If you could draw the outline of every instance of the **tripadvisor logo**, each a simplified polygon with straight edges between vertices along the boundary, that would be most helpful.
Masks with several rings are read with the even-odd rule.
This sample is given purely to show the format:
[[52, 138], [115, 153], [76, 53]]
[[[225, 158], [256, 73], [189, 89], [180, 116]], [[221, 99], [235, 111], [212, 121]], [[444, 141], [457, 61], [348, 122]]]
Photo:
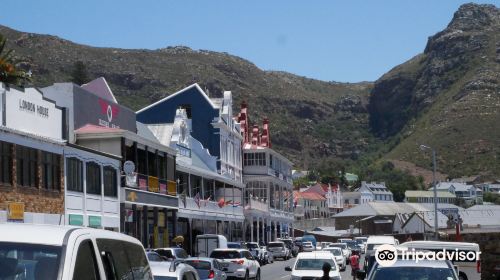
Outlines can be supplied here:
[[428, 250], [415, 250], [415, 248], [410, 249], [403, 247], [396, 248], [395, 246], [387, 244], [383, 244], [376, 249], [375, 258], [378, 264], [384, 267], [393, 265], [398, 259], [405, 260], [413, 260], [417, 263], [424, 260], [432, 260], [430, 261], [439, 260], [449, 260], [453, 262], [475, 262], [479, 260], [481, 252], [477, 251], [462, 251], [458, 249], [450, 250], [443, 249], [430, 251]]

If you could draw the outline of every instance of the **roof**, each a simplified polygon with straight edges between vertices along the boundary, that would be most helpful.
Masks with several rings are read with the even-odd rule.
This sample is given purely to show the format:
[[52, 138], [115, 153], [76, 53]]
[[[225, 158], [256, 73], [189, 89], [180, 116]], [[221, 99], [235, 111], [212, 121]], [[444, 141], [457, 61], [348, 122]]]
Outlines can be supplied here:
[[359, 197], [361, 197], [361, 193], [359, 192], [343, 192], [342, 195], [343, 199], [361, 198]]
[[318, 258], [320, 259], [324, 259], [325, 257], [332, 258], [333, 256], [330, 252], [320, 251], [316, 251], [314, 252], [302, 252], [297, 255], [297, 259], [302, 258], [309, 258], [314, 259]]
[[500, 205], [475, 205], [473, 206], [466, 209], [467, 210], [496, 210], [500, 210]]
[[325, 185], [326, 189], [325, 191], [324, 186], [324, 184], [318, 183], [314, 184], [316, 185], [311, 186], [302, 192], [303, 193], [315, 193], [319, 195], [323, 196], [327, 193], [328, 185]]
[[[447, 190], [451, 187], [452, 187], [457, 191], [461, 192], [465, 191], [469, 191], [469, 189], [475, 187], [472, 185], [467, 185], [463, 183], [451, 182], [439, 182], [437, 185], [437, 190]], [[434, 187], [432, 187], [428, 189], [433, 191]]]
[[294, 191], [295, 198], [296, 197], [301, 198], [305, 200], [312, 200], [321, 201], [326, 200], [326, 198], [316, 193], [312, 192], [300, 192]]
[[113, 128], [101, 126], [91, 124], [87, 124], [75, 130], [75, 133], [78, 134], [85, 134], [104, 133], [122, 132], [126, 131], [125, 130], [118, 128]]
[[[431, 228], [434, 227], [435, 223], [435, 218], [434, 211], [427, 211], [425, 212], [417, 212], [412, 214], [405, 222], [402, 226], [403, 229], [411, 219], [417, 218], [424, 222], [427, 226]], [[443, 214], [444, 213], [438, 212], [438, 228], [447, 228], [447, 225], [448, 217]]]
[[95, 79], [88, 83], [80, 86], [82, 87], [82, 88], [93, 93], [99, 97], [112, 102], [117, 103], [118, 103], [112, 91], [109, 86], [104, 77], [100, 77], [96, 79]]
[[172, 136], [173, 128], [173, 124], [171, 123], [167, 123], [169, 124], [148, 124], [147, 126], [150, 131], [155, 135], [159, 142], [163, 144], [163, 145], [170, 146], [170, 144]]
[[[434, 192], [432, 191], [421, 191], [407, 190], [409, 191], [405, 191], [405, 197], [422, 197], [433, 198], [434, 196]], [[437, 197], [442, 198], [455, 198], [456, 196], [451, 193], [447, 192], [437, 192]]]
[[0, 225], [0, 232], [3, 232], [0, 236], [0, 242], [10, 242], [34, 244], [40, 244], [56, 246], [62, 246], [64, 242], [65, 237], [73, 231], [77, 231], [79, 232], [72, 235], [78, 235], [82, 233], [95, 233], [102, 237], [114, 239], [121, 239], [130, 242], [140, 244], [138, 240], [130, 236], [112, 231], [82, 227], [71, 226], [51, 225], [42, 225], [19, 223], [4, 223]]
[[[429, 211], [433, 210], [434, 204], [432, 203], [418, 203], [396, 202], [391, 201], [383, 202], [378, 202], [372, 201], [354, 207], [347, 210], [334, 215], [334, 217], [347, 217], [370, 216], [394, 216], [398, 213], [410, 213], [418, 211]], [[452, 204], [438, 203], [438, 209], [451, 208], [464, 209]]]
[[366, 188], [374, 194], [392, 194], [392, 193], [386, 186], [384, 182], [380, 183], [372, 182], [367, 182], [363, 181], [361, 185], [361, 188], [365, 187]]

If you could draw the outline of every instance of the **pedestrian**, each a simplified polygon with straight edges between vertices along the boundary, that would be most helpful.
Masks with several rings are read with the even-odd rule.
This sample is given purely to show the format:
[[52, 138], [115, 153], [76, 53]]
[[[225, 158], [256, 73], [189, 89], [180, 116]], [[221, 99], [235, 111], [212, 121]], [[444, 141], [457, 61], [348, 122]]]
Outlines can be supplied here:
[[360, 269], [359, 262], [359, 256], [358, 251], [354, 250], [352, 253], [352, 255], [349, 259], [351, 268], [351, 276], [353, 276], [353, 280], [356, 280], [356, 274], [359, 269]]
[[316, 279], [318, 280], [330, 280], [330, 276], [329, 276], [331, 269], [332, 268], [330, 263], [326, 262], [325, 261], [322, 267], [323, 272], [323, 276], [319, 278]]

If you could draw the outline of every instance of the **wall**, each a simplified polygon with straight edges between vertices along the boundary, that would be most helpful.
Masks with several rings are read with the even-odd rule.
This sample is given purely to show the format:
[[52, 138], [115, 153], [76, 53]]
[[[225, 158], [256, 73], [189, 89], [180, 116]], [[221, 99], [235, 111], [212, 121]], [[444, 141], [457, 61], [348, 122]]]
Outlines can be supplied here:
[[298, 220], [294, 221], [294, 227], [298, 229], [307, 230], [311, 230], [317, 227], [334, 227], [335, 225], [335, 219], [327, 218], [325, 219], [316, 219], [302, 220]]

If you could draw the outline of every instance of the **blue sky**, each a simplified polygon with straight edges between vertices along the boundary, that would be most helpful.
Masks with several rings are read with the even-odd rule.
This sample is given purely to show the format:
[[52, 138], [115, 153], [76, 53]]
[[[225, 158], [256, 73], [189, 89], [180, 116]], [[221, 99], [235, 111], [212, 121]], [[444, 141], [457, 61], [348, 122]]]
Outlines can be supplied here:
[[[325, 1], [263, 0], [242, 1], [238, 0], [217, 1], [201, 0], [156, 1], [148, 0], [93, 0], [77, 1], [34, 0], [30, 1], [3, 1], [0, 24], [22, 31], [55, 35], [78, 43], [102, 47], [137, 48], [155, 49], [169, 46], [184, 45], [192, 48], [225, 52], [245, 58], [265, 70], [281, 70], [304, 76], [330, 81], [348, 82], [373, 81], [392, 68], [423, 51], [428, 37], [445, 28], [460, 5], [469, 1], [447, 0], [365, 0]], [[498, 6], [498, 1], [473, 1], [479, 3], [494, 3]]]

